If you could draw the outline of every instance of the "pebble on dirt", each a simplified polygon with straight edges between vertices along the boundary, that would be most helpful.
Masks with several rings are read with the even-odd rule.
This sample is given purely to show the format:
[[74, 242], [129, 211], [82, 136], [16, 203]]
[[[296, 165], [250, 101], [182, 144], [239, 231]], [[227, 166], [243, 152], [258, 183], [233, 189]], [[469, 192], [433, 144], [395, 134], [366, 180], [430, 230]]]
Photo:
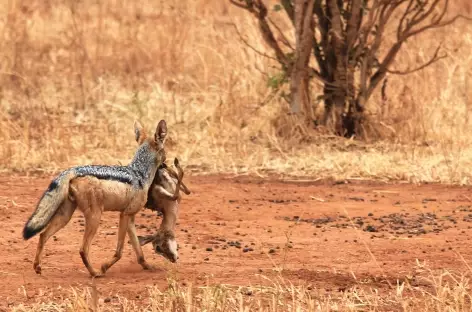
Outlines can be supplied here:
[[364, 231], [369, 232], [377, 232], [377, 230], [374, 226], [370, 225], [367, 225], [364, 230]]

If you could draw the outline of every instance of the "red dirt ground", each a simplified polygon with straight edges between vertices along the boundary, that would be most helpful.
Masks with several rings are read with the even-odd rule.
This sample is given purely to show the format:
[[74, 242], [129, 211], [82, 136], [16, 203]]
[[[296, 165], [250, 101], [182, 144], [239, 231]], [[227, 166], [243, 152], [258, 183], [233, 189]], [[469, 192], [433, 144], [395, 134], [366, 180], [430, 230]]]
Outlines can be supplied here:
[[[469, 262], [472, 257], [470, 241], [472, 215], [471, 188], [454, 186], [366, 183], [303, 182], [299, 183], [219, 176], [194, 177], [186, 177], [186, 183], [193, 193], [182, 200], [177, 233], [180, 257], [176, 265], [153, 253], [150, 243], [143, 248], [149, 262], [159, 265], [161, 269], [155, 272], [143, 271], [136, 261], [131, 246], [127, 244], [122, 259], [108, 271], [105, 277], [96, 280], [101, 298], [118, 294], [133, 299], [145, 295], [147, 286], [156, 285], [165, 289], [169, 276], [182, 283], [200, 285], [211, 283], [251, 285], [263, 283], [260, 274], [275, 278], [278, 267], [283, 269], [283, 277], [297, 284], [302, 283], [336, 292], [360, 283], [369, 287], [383, 288], [410, 273], [414, 275], [415, 259], [426, 261], [432, 269], [445, 268], [463, 272], [467, 269], [462, 257]], [[21, 236], [23, 226], [51, 178], [4, 176], [0, 178], [0, 278], [0, 307], [15, 304], [37, 302], [46, 295], [51, 299], [70, 293], [70, 287], [90, 286], [91, 280], [79, 257], [79, 248], [82, 238], [82, 216], [80, 212], [75, 213], [71, 222], [46, 244], [41, 276], [35, 274], [32, 265], [38, 237], [25, 242]], [[115, 212], [105, 213], [91, 250], [91, 263], [97, 268], [114, 254], [118, 217]], [[138, 234], [143, 235], [154, 231], [161, 221], [153, 211], [143, 209], [137, 218]], [[231, 241], [240, 241], [241, 249], [227, 244]], [[246, 245], [254, 250], [242, 252]]]

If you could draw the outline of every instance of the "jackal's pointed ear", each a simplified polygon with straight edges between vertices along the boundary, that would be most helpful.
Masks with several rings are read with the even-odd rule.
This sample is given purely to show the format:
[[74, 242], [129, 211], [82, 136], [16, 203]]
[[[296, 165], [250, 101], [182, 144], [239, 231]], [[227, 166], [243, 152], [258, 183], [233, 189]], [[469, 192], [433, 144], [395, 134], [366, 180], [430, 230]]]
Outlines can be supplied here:
[[143, 127], [139, 121], [137, 120], [135, 120], [134, 125], [135, 136], [135, 140], [139, 143], [137, 144], [142, 144], [146, 138], [147, 136], [145, 131]]
[[167, 126], [165, 120], [161, 120], [158, 124], [155, 134], [155, 141], [158, 142], [164, 143], [166, 138], [167, 132]]

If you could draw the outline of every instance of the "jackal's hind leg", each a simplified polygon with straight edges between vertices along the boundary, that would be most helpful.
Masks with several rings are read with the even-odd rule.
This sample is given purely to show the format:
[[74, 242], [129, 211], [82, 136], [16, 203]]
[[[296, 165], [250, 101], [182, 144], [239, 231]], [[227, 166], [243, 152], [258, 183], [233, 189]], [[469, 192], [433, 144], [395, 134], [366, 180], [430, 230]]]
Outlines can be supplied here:
[[92, 277], [98, 277], [102, 275], [91, 266], [88, 255], [89, 254], [90, 246], [95, 235], [98, 229], [100, 223], [101, 215], [102, 210], [98, 208], [96, 209], [90, 209], [84, 210], [85, 224], [85, 228], [82, 245], [80, 249], [80, 255], [84, 264]]
[[65, 226], [70, 220], [74, 212], [76, 207], [75, 203], [68, 200], [65, 201], [60, 207], [55, 214], [51, 220], [45, 231], [41, 233], [38, 243], [37, 248], [35, 259], [33, 265], [34, 269], [37, 274], [41, 274], [41, 260], [44, 247], [49, 238], [52, 236]]
[[101, 269], [102, 274], [103, 274], [113, 265], [119, 260], [121, 259], [125, 240], [129, 223], [130, 216], [122, 212], [120, 215], [119, 227], [118, 232], [118, 240], [116, 250], [114, 255], [112, 259], [109, 261], [102, 264]]
[[143, 252], [136, 233], [135, 220], [135, 216], [131, 216], [130, 219], [128, 229], [128, 235], [130, 239], [131, 244], [136, 254], [137, 260], [140, 265], [146, 270], [154, 271], [156, 268], [155, 266], [150, 264], [145, 260]]

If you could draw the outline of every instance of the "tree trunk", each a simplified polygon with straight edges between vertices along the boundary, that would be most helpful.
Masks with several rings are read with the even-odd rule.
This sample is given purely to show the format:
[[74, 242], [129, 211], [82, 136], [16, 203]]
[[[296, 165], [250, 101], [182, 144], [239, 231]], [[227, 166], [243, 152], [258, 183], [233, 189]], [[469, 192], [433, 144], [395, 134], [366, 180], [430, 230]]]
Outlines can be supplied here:
[[312, 41], [314, 34], [314, 29], [313, 10], [314, 0], [296, 0], [294, 7], [294, 19], [296, 43], [296, 47], [295, 56], [293, 61], [293, 65], [291, 69], [291, 111], [296, 114], [302, 114], [306, 118], [312, 120], [314, 117], [310, 99], [309, 86], [310, 79], [309, 74], [309, 68], [308, 64], [310, 59], [312, 48]]
[[291, 111], [296, 114], [302, 114], [304, 113], [307, 117], [313, 115], [311, 107], [311, 102], [309, 90], [309, 84], [310, 80], [306, 70], [293, 70], [291, 76]]
[[327, 104], [325, 100], [325, 105], [328, 104], [329, 108], [325, 113], [326, 124], [329, 128], [333, 129], [336, 134], [337, 135], [341, 136], [345, 135], [344, 124], [344, 112], [345, 98], [342, 94], [338, 94], [331, 92], [330, 95], [331, 98]]

